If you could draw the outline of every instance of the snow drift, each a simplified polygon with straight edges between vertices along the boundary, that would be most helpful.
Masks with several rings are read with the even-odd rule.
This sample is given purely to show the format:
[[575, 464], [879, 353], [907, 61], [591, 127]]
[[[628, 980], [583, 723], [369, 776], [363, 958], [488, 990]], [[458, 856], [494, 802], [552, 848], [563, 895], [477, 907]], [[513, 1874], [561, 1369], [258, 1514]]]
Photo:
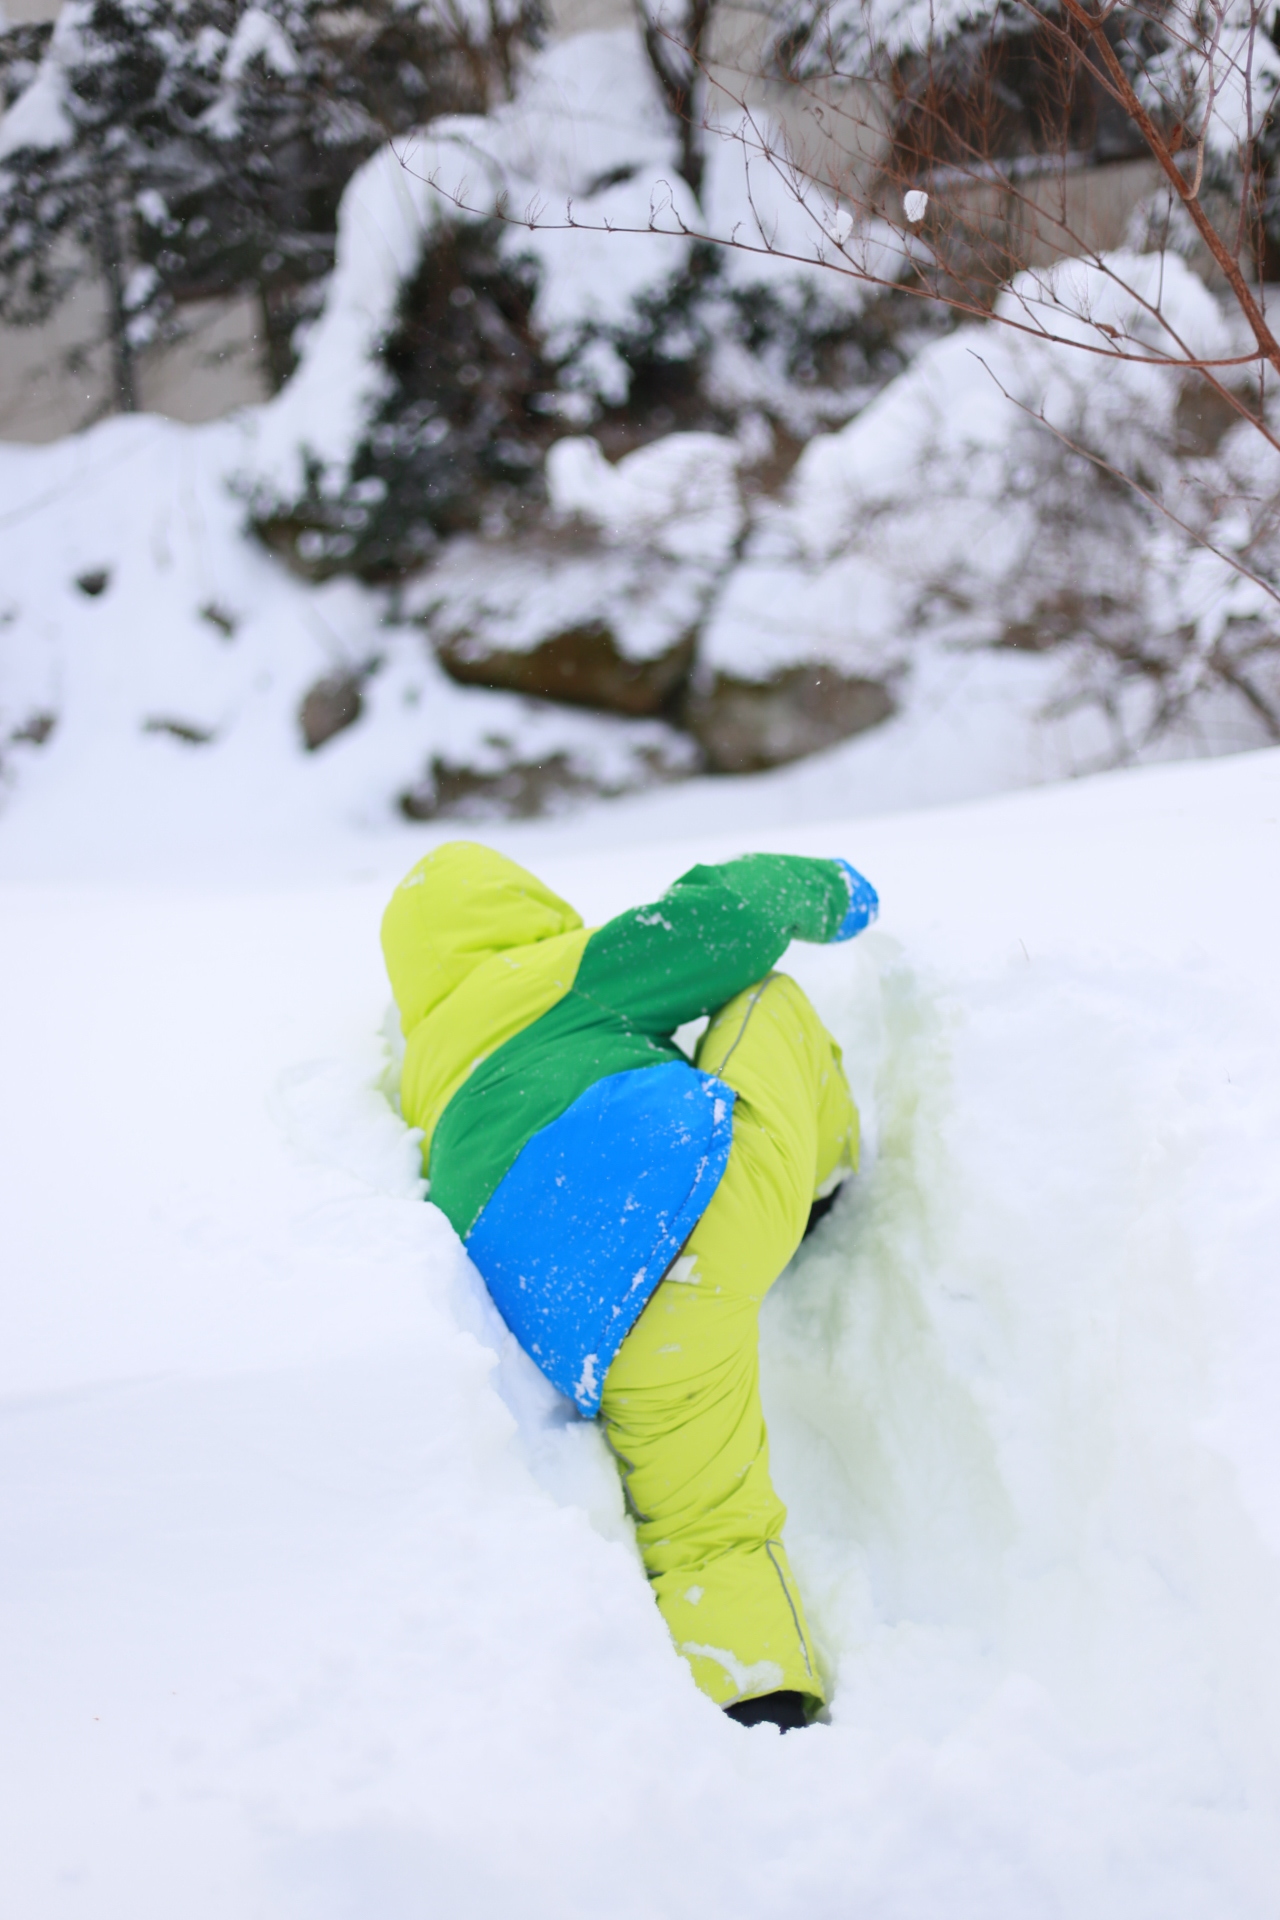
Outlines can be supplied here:
[[[756, 837], [858, 859], [883, 891], [882, 926], [853, 947], [790, 956], [840, 1038], [868, 1127], [865, 1171], [771, 1297], [763, 1333], [764, 1390], [790, 1545], [834, 1688], [830, 1724], [788, 1738], [727, 1723], [696, 1692], [651, 1606], [598, 1434], [569, 1413], [504, 1334], [453, 1236], [422, 1198], [412, 1143], [388, 1106], [377, 918], [393, 874], [282, 891], [95, 885], [5, 889], [3, 1447], [6, 1885], [23, 1913], [401, 1919], [445, 1906], [470, 1914], [764, 1915], [1259, 1920], [1273, 1913], [1280, 1802], [1273, 1625], [1280, 1602], [1274, 1152], [1280, 1125], [1280, 1010], [1272, 961], [1280, 757], [1268, 754], [921, 815]], [[571, 856], [546, 828], [509, 829], [503, 841], [596, 919], [739, 844], [691, 832], [678, 844]]]

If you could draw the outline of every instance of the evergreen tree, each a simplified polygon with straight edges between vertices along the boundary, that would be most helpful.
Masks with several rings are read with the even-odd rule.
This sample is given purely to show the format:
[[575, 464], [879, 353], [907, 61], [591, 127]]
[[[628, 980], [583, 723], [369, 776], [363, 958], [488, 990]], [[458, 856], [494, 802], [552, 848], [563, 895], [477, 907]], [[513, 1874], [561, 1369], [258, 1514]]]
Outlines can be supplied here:
[[23, 24], [0, 31], [0, 113], [6, 110], [30, 85], [35, 78], [52, 32], [51, 22]]
[[117, 406], [136, 405], [135, 357], [141, 344], [178, 329], [182, 300], [252, 289], [260, 299], [271, 374], [279, 383], [292, 367], [294, 329], [314, 307], [332, 260], [338, 200], [354, 169], [385, 140], [447, 110], [481, 110], [509, 80], [518, 46], [539, 31], [538, 0], [475, 0], [470, 9], [454, 0], [365, 0], [357, 11], [301, 0], [69, 0], [33, 71], [31, 35], [1, 35], [7, 75], [26, 73], [0, 129], [0, 317], [14, 325], [41, 322], [86, 272], [97, 272], [106, 291]]

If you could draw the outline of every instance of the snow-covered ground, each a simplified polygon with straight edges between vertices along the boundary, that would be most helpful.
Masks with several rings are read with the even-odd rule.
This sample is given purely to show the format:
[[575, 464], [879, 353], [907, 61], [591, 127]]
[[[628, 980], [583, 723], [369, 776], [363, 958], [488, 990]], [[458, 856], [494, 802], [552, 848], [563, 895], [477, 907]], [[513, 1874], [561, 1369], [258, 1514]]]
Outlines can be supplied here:
[[[396, 800], [435, 755], [466, 768], [563, 756], [602, 786], [652, 780], [644, 756], [657, 748], [676, 764], [681, 737], [662, 726], [455, 684], [436, 662], [421, 627], [388, 623], [388, 598], [343, 578], [316, 587], [294, 577], [241, 530], [242, 509], [225, 480], [252, 448], [261, 415], [193, 428], [145, 416], [116, 420], [48, 447], [0, 447], [0, 879], [300, 880], [408, 866], [423, 837], [400, 816]], [[748, 779], [702, 778], [583, 808], [561, 820], [556, 843], [583, 849], [683, 836], [691, 829], [734, 832], [960, 800], [1067, 777], [1106, 763], [1118, 744], [1096, 708], [1054, 710], [1072, 675], [1059, 656], [972, 647], [961, 633], [916, 639], [898, 716], [867, 734], [796, 765]], [[320, 678], [371, 664], [361, 718], [313, 754], [304, 750], [298, 715], [305, 694]], [[1227, 700], [1203, 696], [1188, 721], [1148, 750], [1161, 755], [1230, 751], [1257, 744], [1261, 729]], [[432, 824], [436, 839], [467, 829], [457, 820]]]
[[[287, 501], [309, 448], [338, 489], [386, 386], [380, 347], [461, 166], [484, 192], [545, 190], [642, 226], [673, 152], [631, 35], [587, 35], [541, 59], [522, 101], [369, 162], [344, 202], [338, 268], [297, 376], [271, 404], [198, 429], [134, 416], [45, 448], [0, 447], [0, 1660], [4, 1911], [51, 1920], [414, 1920], [426, 1915], [766, 1920], [1269, 1920], [1280, 1915], [1280, 1433], [1278, 921], [1279, 766], [1259, 714], [1207, 670], [1233, 632], [1266, 654], [1271, 603], [1257, 582], [1082, 484], [1026, 407], [1158, 469], [1196, 523], [1259, 566], [1273, 452], [1246, 428], [1188, 455], [1174, 375], [987, 328], [917, 343], [897, 379], [804, 413], [767, 358], [720, 340], [709, 372], [727, 430], [668, 434], [612, 464], [585, 433], [622, 396], [637, 297], [685, 260], [685, 237], [537, 233], [539, 326], [558, 353], [574, 431], [549, 456], [542, 532], [452, 536], [404, 593], [292, 574], [246, 532], [246, 496], [269, 482]], [[513, 1346], [445, 1222], [423, 1200], [415, 1147], [396, 1115], [376, 925], [389, 887], [427, 845], [469, 830], [541, 870], [594, 920], [661, 888], [689, 864], [756, 845], [849, 855], [882, 889], [884, 920], [851, 948], [791, 956], [842, 1041], [867, 1127], [865, 1170], [771, 1297], [762, 1340], [775, 1471], [833, 1698], [829, 1722], [794, 1738], [730, 1724], [696, 1692], [651, 1603], [604, 1447]], [[667, 721], [557, 706], [450, 680], [435, 647], [528, 649], [607, 610], [623, 657], [646, 662], [702, 621], [695, 681], [816, 662], [893, 684], [895, 717], [822, 755], [752, 778], [687, 778], [695, 747]], [[1152, 344], [1149, 290], [1204, 352], [1230, 346], [1228, 319], [1178, 259], [1125, 253], [1010, 288], [1024, 319]], [[1095, 656], [1052, 643], [1073, 605], [1114, 612], [1115, 583], [1180, 704], [1168, 730], [1146, 737], [1142, 680], [1097, 681]], [[399, 800], [559, 767], [600, 798], [538, 821], [411, 824]], [[771, 445], [761, 406], [809, 442], [788, 481], [758, 498], [744, 477]], [[308, 691], [344, 680], [359, 717], [310, 753], [299, 720]], [[1051, 786], [1137, 746], [1145, 757], [1239, 756]], [[744, 187], [714, 151], [704, 212], [730, 231]], [[784, 281], [781, 260], [729, 254], [726, 278]]]
[[[791, 1549], [832, 1685], [830, 1724], [787, 1738], [730, 1724], [697, 1693], [650, 1601], [601, 1444], [510, 1345], [444, 1221], [421, 1201], [412, 1146], [388, 1103], [377, 921], [389, 883], [437, 829], [309, 837], [282, 773], [269, 845], [183, 839], [201, 810], [176, 779], [112, 781], [109, 741], [73, 787], [49, 758], [6, 814], [0, 991], [3, 1774], [5, 1910], [46, 1920], [414, 1920], [429, 1914], [924, 1920], [1261, 1920], [1280, 1911], [1280, 1447], [1278, 866], [1280, 753], [1148, 770], [930, 812], [855, 818], [877, 794], [850, 758], [739, 786], [700, 784], [556, 824], [491, 831], [596, 918], [743, 842], [849, 855], [882, 889], [883, 921], [854, 946], [790, 957], [842, 1040], [869, 1137], [863, 1174], [775, 1291], [764, 1324], [764, 1388]], [[182, 768], [220, 764], [159, 737], [147, 745]]]

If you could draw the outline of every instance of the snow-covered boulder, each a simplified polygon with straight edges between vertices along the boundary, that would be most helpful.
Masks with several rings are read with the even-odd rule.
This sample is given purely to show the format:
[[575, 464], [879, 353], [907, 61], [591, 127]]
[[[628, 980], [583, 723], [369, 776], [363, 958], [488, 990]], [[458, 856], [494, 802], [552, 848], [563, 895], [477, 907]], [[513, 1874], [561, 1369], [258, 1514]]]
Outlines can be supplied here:
[[761, 681], [730, 673], [703, 674], [694, 682], [682, 711], [685, 722], [703, 750], [709, 766], [717, 772], [740, 773], [756, 771], [798, 760], [877, 726], [892, 715], [895, 703], [889, 687], [880, 681], [848, 675], [820, 663], [801, 663], [783, 668]]
[[544, 530], [522, 538], [454, 540], [406, 598], [406, 605], [424, 622], [441, 661], [455, 679], [631, 715], [655, 714], [669, 707], [689, 676], [698, 634], [718, 579], [732, 557], [745, 517], [735, 473], [742, 449], [725, 435], [672, 434], [611, 464], [594, 439], [574, 436], [553, 445], [546, 466], [551, 515]]
[[610, 465], [596, 440], [579, 436], [557, 442], [547, 457], [547, 486], [551, 507], [560, 518], [575, 518], [599, 530], [605, 540], [616, 546], [648, 545], [667, 558], [714, 569], [727, 563], [745, 521], [736, 475], [743, 448], [728, 436], [697, 432], [669, 434]]
[[766, 560], [744, 564], [729, 577], [704, 630], [684, 717], [714, 768], [728, 772], [748, 771], [797, 759], [880, 724], [894, 711], [893, 684], [904, 664], [901, 602], [891, 579], [856, 553], [818, 571]]
[[689, 674], [695, 637], [713, 584], [704, 573], [643, 550], [612, 550], [568, 536], [488, 543], [480, 539], [451, 541], [439, 565], [407, 597], [408, 608], [425, 626], [440, 661], [456, 680], [634, 715], [661, 712]]
[[[489, 712], [484, 732], [440, 743], [426, 758], [417, 776], [399, 795], [399, 811], [409, 821], [524, 819], [559, 813], [593, 798], [610, 798], [687, 777], [699, 769], [695, 745], [661, 721], [576, 712], [499, 693], [488, 698], [506, 705]], [[479, 702], [484, 696], [458, 689], [458, 698]]]

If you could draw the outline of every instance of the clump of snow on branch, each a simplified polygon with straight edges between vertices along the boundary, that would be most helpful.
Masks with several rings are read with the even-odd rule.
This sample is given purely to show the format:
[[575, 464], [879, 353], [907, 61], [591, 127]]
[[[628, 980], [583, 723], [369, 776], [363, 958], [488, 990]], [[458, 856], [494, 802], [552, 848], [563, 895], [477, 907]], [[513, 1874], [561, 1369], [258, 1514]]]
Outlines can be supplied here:
[[92, 14], [92, 0], [66, 0], [55, 20], [48, 47], [32, 81], [0, 118], [0, 162], [26, 146], [44, 152], [64, 145], [71, 138], [72, 128], [66, 101], [66, 68], [74, 63], [79, 51], [82, 29]]
[[722, 115], [711, 123], [702, 196], [707, 232], [726, 247], [722, 267], [731, 286], [766, 285], [783, 293], [808, 292], [857, 304], [865, 297], [864, 281], [895, 282], [907, 264], [901, 234], [883, 219], [854, 217], [794, 159], [782, 128], [764, 113], [753, 112], [731, 119]]

